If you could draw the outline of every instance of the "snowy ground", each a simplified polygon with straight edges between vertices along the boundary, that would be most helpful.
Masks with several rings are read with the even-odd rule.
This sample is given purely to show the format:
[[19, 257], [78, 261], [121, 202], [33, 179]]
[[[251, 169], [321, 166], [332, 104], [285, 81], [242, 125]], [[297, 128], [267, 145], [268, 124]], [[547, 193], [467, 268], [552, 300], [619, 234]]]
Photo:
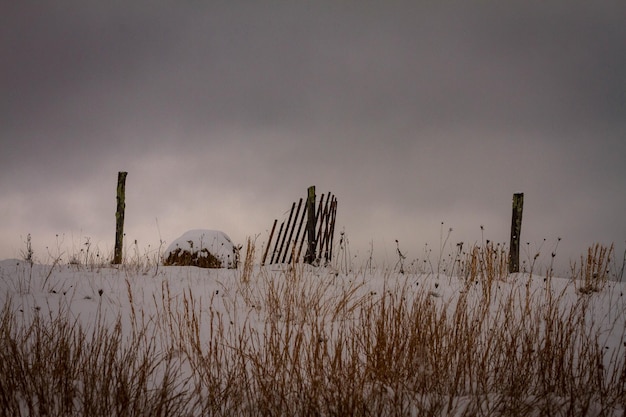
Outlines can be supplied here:
[[[346, 409], [364, 414], [417, 415], [432, 411], [442, 415], [546, 415], [552, 410], [558, 415], [622, 415], [626, 407], [622, 393], [626, 384], [626, 300], [624, 283], [609, 282], [586, 294], [580, 291], [581, 285], [569, 279], [519, 274], [485, 281], [484, 277], [452, 277], [373, 270], [345, 273], [330, 267], [276, 265], [247, 269], [203, 269], [194, 267], [73, 265], [41, 265], [13, 259], [0, 261], [0, 306], [11, 311], [19, 329], [39, 317], [52, 321], [60, 315], [89, 332], [100, 326], [113, 327], [118, 320], [128, 341], [138, 329], [151, 329], [159, 349], [177, 354], [181, 382], [174, 390], [203, 397], [202, 403], [190, 403], [185, 410], [190, 414], [228, 415], [233, 409], [240, 415], [341, 413], [340, 400], [316, 397], [313, 411], [295, 406], [306, 390], [315, 391], [315, 371], [308, 370], [307, 376], [293, 376], [294, 368], [281, 373], [272, 352], [285, 348], [285, 362], [302, 364], [308, 362], [293, 356], [317, 354], [308, 345], [319, 343], [328, 358], [319, 360], [330, 368], [334, 357], [346, 362], [338, 370], [353, 366], [357, 375], [365, 375], [358, 396], [362, 408]], [[278, 400], [264, 394], [263, 401], [241, 388], [229, 397], [221, 381], [220, 397], [210, 397], [213, 392], [199, 370], [213, 353], [233, 373], [250, 372], [240, 378], [257, 391], [273, 387], [292, 403], [276, 406]], [[554, 369], [511, 365], [502, 346], [508, 342], [521, 361], [541, 360], [541, 352], [558, 351], [573, 357], [558, 362], [577, 369], [560, 370], [554, 359], [547, 360]], [[553, 377], [553, 382], [537, 382], [497, 392], [497, 381], [509, 381], [524, 372]], [[420, 369], [405, 369], [415, 363], [412, 359], [397, 369], [416, 345], [426, 348]], [[584, 378], [597, 378], [598, 387], [581, 405], [574, 398], [586, 383]], [[494, 351], [494, 359], [483, 359], [492, 373], [481, 380], [471, 362]], [[446, 384], [413, 380], [410, 375], [422, 373], [424, 378], [445, 378]], [[404, 344], [402, 330], [407, 330], [406, 340], [419, 340], [421, 333], [430, 335], [422, 344]], [[193, 335], [180, 329], [195, 326], [198, 356], [192, 353]], [[387, 362], [373, 366], [373, 357], [384, 351]], [[579, 374], [580, 383], [560, 381], [559, 371], [568, 378]], [[454, 335], [454, 329], [469, 333], [478, 328], [474, 337]], [[235, 365], [238, 353], [248, 362], [239, 369]], [[255, 366], [275, 368], [261, 377]], [[222, 351], [212, 351], [214, 341], [228, 346]], [[300, 393], [282, 385], [300, 383]], [[324, 375], [324, 381], [332, 391], [332, 375]], [[207, 368], [218, 375], [225, 375], [213, 364]], [[490, 380], [488, 392], [476, 385]], [[261, 401], [279, 408], [259, 409]], [[415, 320], [411, 329], [401, 320]], [[579, 364], [594, 357], [597, 363]], [[350, 362], [353, 350], [359, 361]], [[455, 373], [465, 382], [453, 381]], [[454, 339], [461, 344], [455, 352]], [[502, 400], [519, 394], [522, 398]], [[467, 354], [467, 362], [458, 358]], [[152, 376], [159, 379], [161, 370]]]

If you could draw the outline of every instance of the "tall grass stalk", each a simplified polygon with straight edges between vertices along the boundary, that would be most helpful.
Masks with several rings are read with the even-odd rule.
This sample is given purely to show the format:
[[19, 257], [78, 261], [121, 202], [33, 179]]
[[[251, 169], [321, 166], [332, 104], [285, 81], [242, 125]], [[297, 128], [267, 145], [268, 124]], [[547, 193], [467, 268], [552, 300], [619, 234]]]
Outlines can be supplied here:
[[[103, 310], [88, 327], [63, 307], [55, 314], [36, 313], [28, 320], [9, 300], [0, 314], [0, 415], [15, 416], [72, 415], [109, 416], [113, 415], [174, 416], [443, 415], [523, 416], [530, 415], [622, 415], [626, 406], [626, 346], [604, 346], [604, 331], [624, 325], [626, 309], [612, 312], [612, 323], [593, 322], [593, 297], [547, 280], [531, 287], [528, 275], [507, 276], [504, 248], [487, 244], [472, 249], [461, 263], [462, 277], [451, 280], [449, 293], [432, 292], [426, 282], [434, 277], [387, 272], [380, 287], [368, 287], [368, 276], [336, 274], [329, 269], [293, 264], [278, 273], [251, 265], [244, 276], [224, 284], [220, 290], [204, 294], [184, 288], [177, 293], [164, 278], [148, 312], [135, 307], [141, 295], [128, 277], [126, 283], [127, 301], [131, 304], [130, 317], [106, 317]], [[609, 253], [593, 249], [594, 266]]]

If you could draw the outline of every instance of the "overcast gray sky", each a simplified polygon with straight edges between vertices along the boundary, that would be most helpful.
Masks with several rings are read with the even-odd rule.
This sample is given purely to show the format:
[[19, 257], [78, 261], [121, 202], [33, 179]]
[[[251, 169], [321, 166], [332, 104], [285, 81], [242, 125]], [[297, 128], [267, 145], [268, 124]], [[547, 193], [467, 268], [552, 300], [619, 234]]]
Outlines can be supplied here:
[[47, 245], [55, 253], [57, 233], [66, 251], [79, 250], [87, 237], [102, 250], [112, 252], [115, 230], [115, 190], [118, 171], [127, 171], [126, 235], [144, 248], [170, 242], [190, 228], [222, 229], [238, 244], [257, 234], [258, 245], [265, 241], [274, 218], [282, 219], [292, 202], [305, 195], [308, 185], [316, 185], [319, 192], [333, 191], [339, 201], [337, 228], [347, 233], [352, 254], [366, 259], [372, 241], [377, 262], [395, 264], [395, 239], [410, 260], [423, 257], [425, 245], [438, 249], [449, 228], [453, 229], [448, 244], [480, 242], [483, 237], [499, 242], [509, 241], [512, 193], [525, 192], [522, 241], [549, 252], [561, 236], [557, 257], [565, 266], [595, 242], [616, 243], [621, 260], [626, 234], [626, 2], [576, 2], [509, 1], [505, 2], [375, 1], [255, 2], [247, 1], [6, 1], [0, 8], [0, 143], [0, 258], [19, 257], [27, 234], [31, 233], [36, 257], [45, 262]]

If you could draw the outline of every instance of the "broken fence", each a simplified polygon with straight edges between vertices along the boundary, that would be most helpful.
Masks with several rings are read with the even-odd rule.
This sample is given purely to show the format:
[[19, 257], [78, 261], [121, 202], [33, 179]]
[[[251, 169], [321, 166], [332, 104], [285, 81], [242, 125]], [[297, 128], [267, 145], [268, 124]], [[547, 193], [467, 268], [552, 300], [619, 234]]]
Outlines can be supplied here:
[[[329, 192], [320, 196], [319, 203], [316, 203], [315, 187], [309, 187], [306, 201], [302, 198], [292, 204], [288, 220], [281, 223], [275, 241], [273, 237], [279, 220], [275, 219], [264, 251], [261, 264], [290, 263], [303, 261], [307, 263], [327, 263], [332, 259], [333, 241], [337, 208], [337, 198]], [[313, 215], [308, 216], [311, 209]], [[307, 244], [304, 249], [305, 239]]]

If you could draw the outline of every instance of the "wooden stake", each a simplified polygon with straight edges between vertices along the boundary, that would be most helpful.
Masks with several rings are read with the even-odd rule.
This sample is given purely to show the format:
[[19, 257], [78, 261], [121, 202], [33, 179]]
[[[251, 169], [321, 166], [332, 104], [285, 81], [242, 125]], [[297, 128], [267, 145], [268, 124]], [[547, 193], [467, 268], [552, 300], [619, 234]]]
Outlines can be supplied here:
[[125, 183], [127, 175], [127, 172], [118, 172], [117, 195], [116, 225], [116, 233], [114, 255], [113, 264], [121, 264], [122, 262], [124, 227], [125, 203]]
[[308, 243], [307, 251], [305, 257], [305, 262], [311, 264], [312, 264], [315, 259], [316, 247], [316, 240], [315, 231], [316, 221], [315, 202], [316, 198], [315, 191], [315, 186], [310, 186], [308, 190], [307, 207], [306, 205], [307, 213], [307, 222], [306, 227]]
[[512, 214], [509, 261], [509, 273], [515, 273], [519, 272], [519, 262], [520, 240], [523, 206], [523, 193], [517, 193], [513, 195]]

